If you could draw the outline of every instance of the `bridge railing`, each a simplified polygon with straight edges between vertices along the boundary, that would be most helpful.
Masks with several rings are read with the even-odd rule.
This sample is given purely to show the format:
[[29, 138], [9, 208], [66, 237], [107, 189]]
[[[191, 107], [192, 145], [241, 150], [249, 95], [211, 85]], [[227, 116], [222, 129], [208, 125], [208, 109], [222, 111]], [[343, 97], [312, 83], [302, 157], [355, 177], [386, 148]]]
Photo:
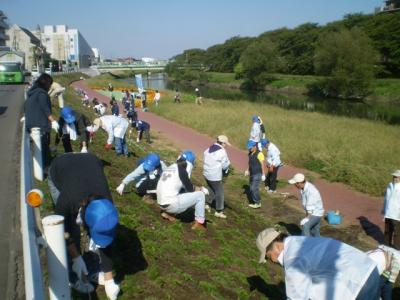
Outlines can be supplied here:
[[20, 198], [21, 220], [21, 226], [23, 249], [24, 270], [25, 290], [26, 299], [31, 300], [45, 299], [44, 292], [44, 288], [42, 272], [40, 263], [39, 248], [37, 240], [37, 235], [35, 229], [35, 217], [33, 208], [26, 203], [26, 195], [33, 187], [32, 154], [31, 155], [29, 135], [25, 132], [25, 124], [23, 124], [22, 129], [21, 159], [20, 176]]

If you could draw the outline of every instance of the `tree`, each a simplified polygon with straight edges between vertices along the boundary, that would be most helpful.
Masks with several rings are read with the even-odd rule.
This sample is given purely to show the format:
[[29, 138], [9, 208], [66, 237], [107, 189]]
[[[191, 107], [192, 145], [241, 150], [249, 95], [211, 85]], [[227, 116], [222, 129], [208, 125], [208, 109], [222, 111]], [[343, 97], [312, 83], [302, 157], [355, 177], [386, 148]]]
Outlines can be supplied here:
[[377, 60], [377, 52], [373, 49], [371, 41], [364, 32], [357, 28], [351, 30], [343, 29], [338, 32], [332, 32], [321, 37], [317, 45], [314, 63], [317, 74], [327, 76], [327, 78], [317, 83], [317, 85], [324, 94], [328, 96], [348, 98], [363, 98], [368, 94], [371, 81], [374, 76], [374, 65]]
[[238, 69], [240, 69], [241, 75], [247, 80], [247, 84], [253, 87], [262, 87], [272, 79], [271, 73], [276, 72], [281, 64], [281, 60], [279, 56], [275, 45], [270, 41], [266, 39], [261, 40], [257, 40], [248, 46], [241, 56]]

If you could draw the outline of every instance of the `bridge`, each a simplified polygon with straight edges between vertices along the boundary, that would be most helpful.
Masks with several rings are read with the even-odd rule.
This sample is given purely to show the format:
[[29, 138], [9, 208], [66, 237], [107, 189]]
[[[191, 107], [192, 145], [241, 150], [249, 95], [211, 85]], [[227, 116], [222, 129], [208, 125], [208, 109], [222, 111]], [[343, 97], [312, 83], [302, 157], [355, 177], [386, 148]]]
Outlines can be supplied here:
[[163, 71], [168, 63], [163, 61], [164, 62], [152, 63], [136, 62], [131, 64], [121, 63], [103, 63], [92, 66], [91, 65], [91, 69], [94, 69], [102, 73], [113, 71], [122, 71], [126, 70], [141, 71]]

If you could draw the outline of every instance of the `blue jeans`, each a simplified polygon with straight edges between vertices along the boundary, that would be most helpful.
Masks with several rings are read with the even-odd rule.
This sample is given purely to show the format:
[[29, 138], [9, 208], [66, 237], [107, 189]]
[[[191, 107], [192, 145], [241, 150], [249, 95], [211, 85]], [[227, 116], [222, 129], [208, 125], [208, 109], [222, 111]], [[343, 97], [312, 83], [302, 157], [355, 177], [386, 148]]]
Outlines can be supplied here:
[[125, 140], [125, 138], [119, 138], [115, 137], [114, 139], [115, 145], [116, 154], [119, 155], [124, 154], [122, 155], [128, 156], [128, 148], [127, 144]]
[[169, 206], [165, 209], [167, 213], [175, 214], [179, 214], [194, 206], [195, 208], [195, 220], [200, 223], [203, 224], [205, 220], [205, 197], [204, 193], [200, 191], [188, 193], [183, 193], [178, 195], [176, 200], [169, 204]]
[[259, 189], [260, 184], [262, 180], [262, 174], [256, 174], [250, 176], [250, 193], [251, 199], [254, 203], [258, 203], [257, 204], [261, 202], [261, 199]]
[[372, 272], [357, 296], [356, 300], [379, 300], [380, 298], [379, 296], [380, 278], [377, 268], [375, 268]]
[[302, 235], [304, 236], [308, 236], [319, 237], [320, 235], [320, 221], [321, 217], [317, 216], [310, 215], [308, 218], [309, 218], [309, 221], [303, 225]]
[[392, 300], [392, 294], [393, 284], [390, 282], [389, 282], [387, 278], [383, 276], [380, 276], [380, 295], [382, 300]]

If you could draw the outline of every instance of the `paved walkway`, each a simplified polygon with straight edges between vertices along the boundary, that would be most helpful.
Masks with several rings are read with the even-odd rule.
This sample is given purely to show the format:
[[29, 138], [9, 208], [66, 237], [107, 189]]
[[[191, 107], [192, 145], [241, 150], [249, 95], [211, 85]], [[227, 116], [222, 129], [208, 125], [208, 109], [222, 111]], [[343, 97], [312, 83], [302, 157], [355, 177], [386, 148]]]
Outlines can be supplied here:
[[[344, 215], [344, 224], [357, 224], [362, 226], [368, 234], [379, 240], [383, 239], [381, 230], [385, 227], [380, 214], [383, 203], [383, 198], [373, 197], [353, 190], [349, 187], [340, 183], [332, 183], [322, 179], [320, 175], [314, 173], [307, 170], [290, 166], [283, 166], [278, 174], [280, 180], [286, 180], [292, 177], [296, 173], [301, 172], [307, 174], [312, 174], [315, 179], [314, 183], [321, 193], [324, 204], [325, 210], [338, 210]], [[186, 127], [156, 115], [150, 112], [139, 112], [139, 118], [148, 122], [151, 124], [151, 130], [155, 131], [171, 140], [177, 147], [183, 150], [188, 149], [194, 151], [196, 155], [201, 156], [204, 150], [213, 143], [215, 139]], [[228, 156], [236, 170], [243, 171], [247, 168], [247, 152], [234, 147], [227, 147]], [[108, 104], [109, 98], [87, 88], [83, 82], [76, 82], [72, 84], [86, 91], [90, 98], [95, 97]], [[278, 191], [281, 192], [288, 192], [297, 196], [299, 192], [292, 185]]]

